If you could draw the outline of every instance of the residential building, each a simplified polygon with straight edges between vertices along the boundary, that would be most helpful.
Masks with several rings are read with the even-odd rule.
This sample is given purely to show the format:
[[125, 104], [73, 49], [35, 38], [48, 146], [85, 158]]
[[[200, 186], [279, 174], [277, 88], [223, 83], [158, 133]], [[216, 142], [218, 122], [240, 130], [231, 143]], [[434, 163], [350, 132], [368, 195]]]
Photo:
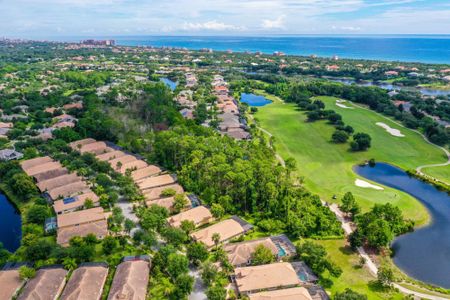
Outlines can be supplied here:
[[138, 186], [140, 190], [145, 190], [160, 187], [165, 186], [176, 183], [176, 181], [172, 175], [166, 174], [164, 175], [163, 175], [151, 177], [146, 178], [137, 183]]
[[0, 270], [0, 299], [13, 299], [13, 297], [17, 295], [17, 293], [21, 288], [25, 282], [20, 278], [18, 268], [13, 267], [15, 268], [11, 268]]
[[4, 150], [0, 150], [0, 160], [8, 161], [13, 160], [21, 159], [23, 156], [23, 154], [19, 152], [12, 149], [2, 149]]
[[292, 265], [286, 262], [277, 263], [255, 266], [236, 268], [233, 277], [232, 275], [232, 280], [235, 284], [238, 292], [241, 296], [259, 292], [262, 291], [267, 291], [286, 288], [297, 287], [302, 283]]
[[303, 287], [293, 287], [295, 288], [284, 289], [271, 291], [267, 291], [248, 295], [249, 300], [313, 300], [307, 289]]
[[250, 230], [252, 226], [244, 221], [235, 216], [231, 217], [233, 218], [228, 219], [199, 230], [191, 234], [191, 237], [195, 240], [203, 243], [209, 248], [214, 246], [213, 235], [217, 233], [220, 237], [219, 243], [222, 243], [239, 236], [245, 233]]
[[150, 266], [149, 261], [138, 259], [136, 260], [125, 261], [118, 265], [114, 277], [109, 293], [108, 300], [146, 300], [148, 282], [149, 280]]
[[59, 300], [74, 300], [78, 299], [95, 300], [100, 300], [102, 295], [103, 288], [108, 274], [108, 268], [106, 264], [100, 263], [95, 264], [84, 264], [75, 270], [73, 272]]
[[196, 227], [212, 222], [214, 219], [209, 209], [204, 206], [199, 206], [180, 213], [176, 215], [172, 216], [167, 219], [168, 224], [173, 227], [180, 227], [183, 221], [190, 221], [194, 223]]
[[66, 282], [66, 278], [68, 271], [61, 267], [48, 267], [37, 270], [35, 277], [29, 280], [20, 294], [17, 300], [36, 300], [40, 299], [44, 300], [56, 300], [60, 295], [63, 289]]

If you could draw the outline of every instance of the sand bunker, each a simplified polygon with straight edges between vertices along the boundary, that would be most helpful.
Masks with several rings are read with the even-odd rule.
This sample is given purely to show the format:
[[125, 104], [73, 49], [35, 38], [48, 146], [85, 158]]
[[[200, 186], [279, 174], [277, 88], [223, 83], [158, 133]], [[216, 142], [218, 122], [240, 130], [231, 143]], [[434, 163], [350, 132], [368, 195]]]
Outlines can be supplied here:
[[371, 188], [377, 190], [384, 190], [384, 188], [376, 185], [374, 185], [366, 181], [360, 179], [356, 179], [355, 181], [355, 185], [359, 187], [366, 188]]
[[389, 133], [394, 136], [399, 137], [403, 137], [406, 136], [402, 134], [400, 130], [392, 128], [388, 125], [384, 123], [380, 122], [377, 122], [376, 125], [381, 127], [383, 128]]
[[353, 107], [350, 107], [343, 104], [344, 102], [345, 104], [346, 100], [336, 100], [336, 106], [347, 109], [353, 109]]

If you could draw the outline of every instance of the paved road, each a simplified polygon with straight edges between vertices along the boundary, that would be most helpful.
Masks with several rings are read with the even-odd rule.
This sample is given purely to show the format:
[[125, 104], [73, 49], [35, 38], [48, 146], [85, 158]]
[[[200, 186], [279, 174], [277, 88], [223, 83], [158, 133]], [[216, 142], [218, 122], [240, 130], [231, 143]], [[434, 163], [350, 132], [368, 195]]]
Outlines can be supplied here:
[[189, 275], [194, 277], [195, 282], [194, 283], [193, 291], [191, 293], [188, 298], [190, 300], [204, 300], [208, 299], [205, 293], [206, 288], [201, 278], [198, 268], [190, 267], [189, 271]]

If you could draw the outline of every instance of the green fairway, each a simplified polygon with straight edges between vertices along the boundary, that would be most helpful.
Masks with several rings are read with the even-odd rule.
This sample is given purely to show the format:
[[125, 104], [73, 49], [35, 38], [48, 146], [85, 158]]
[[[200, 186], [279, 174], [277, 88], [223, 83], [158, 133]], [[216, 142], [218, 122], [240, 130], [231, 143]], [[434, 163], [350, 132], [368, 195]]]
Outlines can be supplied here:
[[[414, 169], [418, 166], [446, 162], [445, 155], [439, 148], [426, 143], [420, 135], [408, 129], [400, 127], [394, 123], [371, 111], [356, 107], [348, 102], [343, 103], [353, 109], [338, 107], [334, 97], [319, 97], [326, 105], [327, 109], [332, 109], [341, 114], [345, 123], [352, 126], [356, 132], [366, 132], [372, 137], [372, 147], [366, 152], [349, 152], [349, 143], [338, 145], [330, 142], [334, 127], [323, 121], [311, 123], [307, 122], [304, 112], [299, 111], [294, 104], [285, 104], [280, 101], [275, 101], [271, 104], [259, 108], [255, 116], [260, 126], [275, 136], [277, 151], [283, 158], [292, 157], [297, 161], [299, 175], [305, 177], [305, 184], [308, 189], [318, 194], [326, 201], [337, 201], [348, 191], [352, 192], [364, 209], [370, 208], [373, 204], [389, 202], [401, 208], [407, 217], [416, 220], [417, 224], [424, 224], [429, 220], [425, 209], [417, 200], [402, 192], [386, 187], [382, 190], [357, 187], [355, 183], [356, 178], [364, 179], [356, 175], [352, 170], [353, 166], [371, 158], [396, 165], [404, 169]], [[392, 128], [399, 129], [406, 137], [397, 137], [390, 134], [384, 129], [376, 125], [377, 122], [383, 122]], [[450, 178], [450, 166], [435, 169], [434, 175], [445, 181]], [[338, 200], [332, 200], [333, 195], [337, 196]], [[425, 172], [432, 169], [424, 169]]]

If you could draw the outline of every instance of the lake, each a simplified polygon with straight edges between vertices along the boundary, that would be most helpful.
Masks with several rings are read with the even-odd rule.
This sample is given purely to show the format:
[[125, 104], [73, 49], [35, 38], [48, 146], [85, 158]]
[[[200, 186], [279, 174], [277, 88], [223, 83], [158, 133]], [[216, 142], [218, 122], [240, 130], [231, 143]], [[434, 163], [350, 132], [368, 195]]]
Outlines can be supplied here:
[[351, 79], [333, 78], [326, 78], [332, 81], [343, 83], [347, 85], [355, 84], [359, 86], [376, 86], [388, 90], [400, 90], [413, 91], [417, 91], [426, 96], [445, 96], [450, 95], [450, 90], [442, 90], [425, 88], [421, 88], [407, 87], [395, 85], [387, 83], [362, 82], [357, 82]]
[[401, 169], [385, 163], [377, 163], [374, 167], [366, 166], [356, 166], [354, 169], [356, 173], [363, 177], [376, 182], [405, 192], [418, 199], [428, 210], [432, 218], [432, 222], [428, 226], [415, 230], [414, 232], [403, 235], [395, 239], [391, 247], [395, 250], [394, 263], [408, 275], [421, 281], [446, 288], [450, 288], [450, 196], [446, 193], [441, 191], [429, 184], [410, 176]]
[[161, 78], [160, 81], [164, 83], [173, 91], [175, 90], [178, 84], [178, 82], [175, 82], [171, 80], [168, 78]]
[[244, 103], [246, 103], [251, 106], [258, 107], [264, 106], [272, 102], [263, 96], [257, 95], [250, 93], [243, 93], [242, 92], [240, 101]]
[[19, 248], [22, 234], [21, 225], [21, 217], [19, 212], [16, 208], [4, 195], [0, 193], [0, 241], [4, 246], [4, 248], [11, 252], [15, 252]]

